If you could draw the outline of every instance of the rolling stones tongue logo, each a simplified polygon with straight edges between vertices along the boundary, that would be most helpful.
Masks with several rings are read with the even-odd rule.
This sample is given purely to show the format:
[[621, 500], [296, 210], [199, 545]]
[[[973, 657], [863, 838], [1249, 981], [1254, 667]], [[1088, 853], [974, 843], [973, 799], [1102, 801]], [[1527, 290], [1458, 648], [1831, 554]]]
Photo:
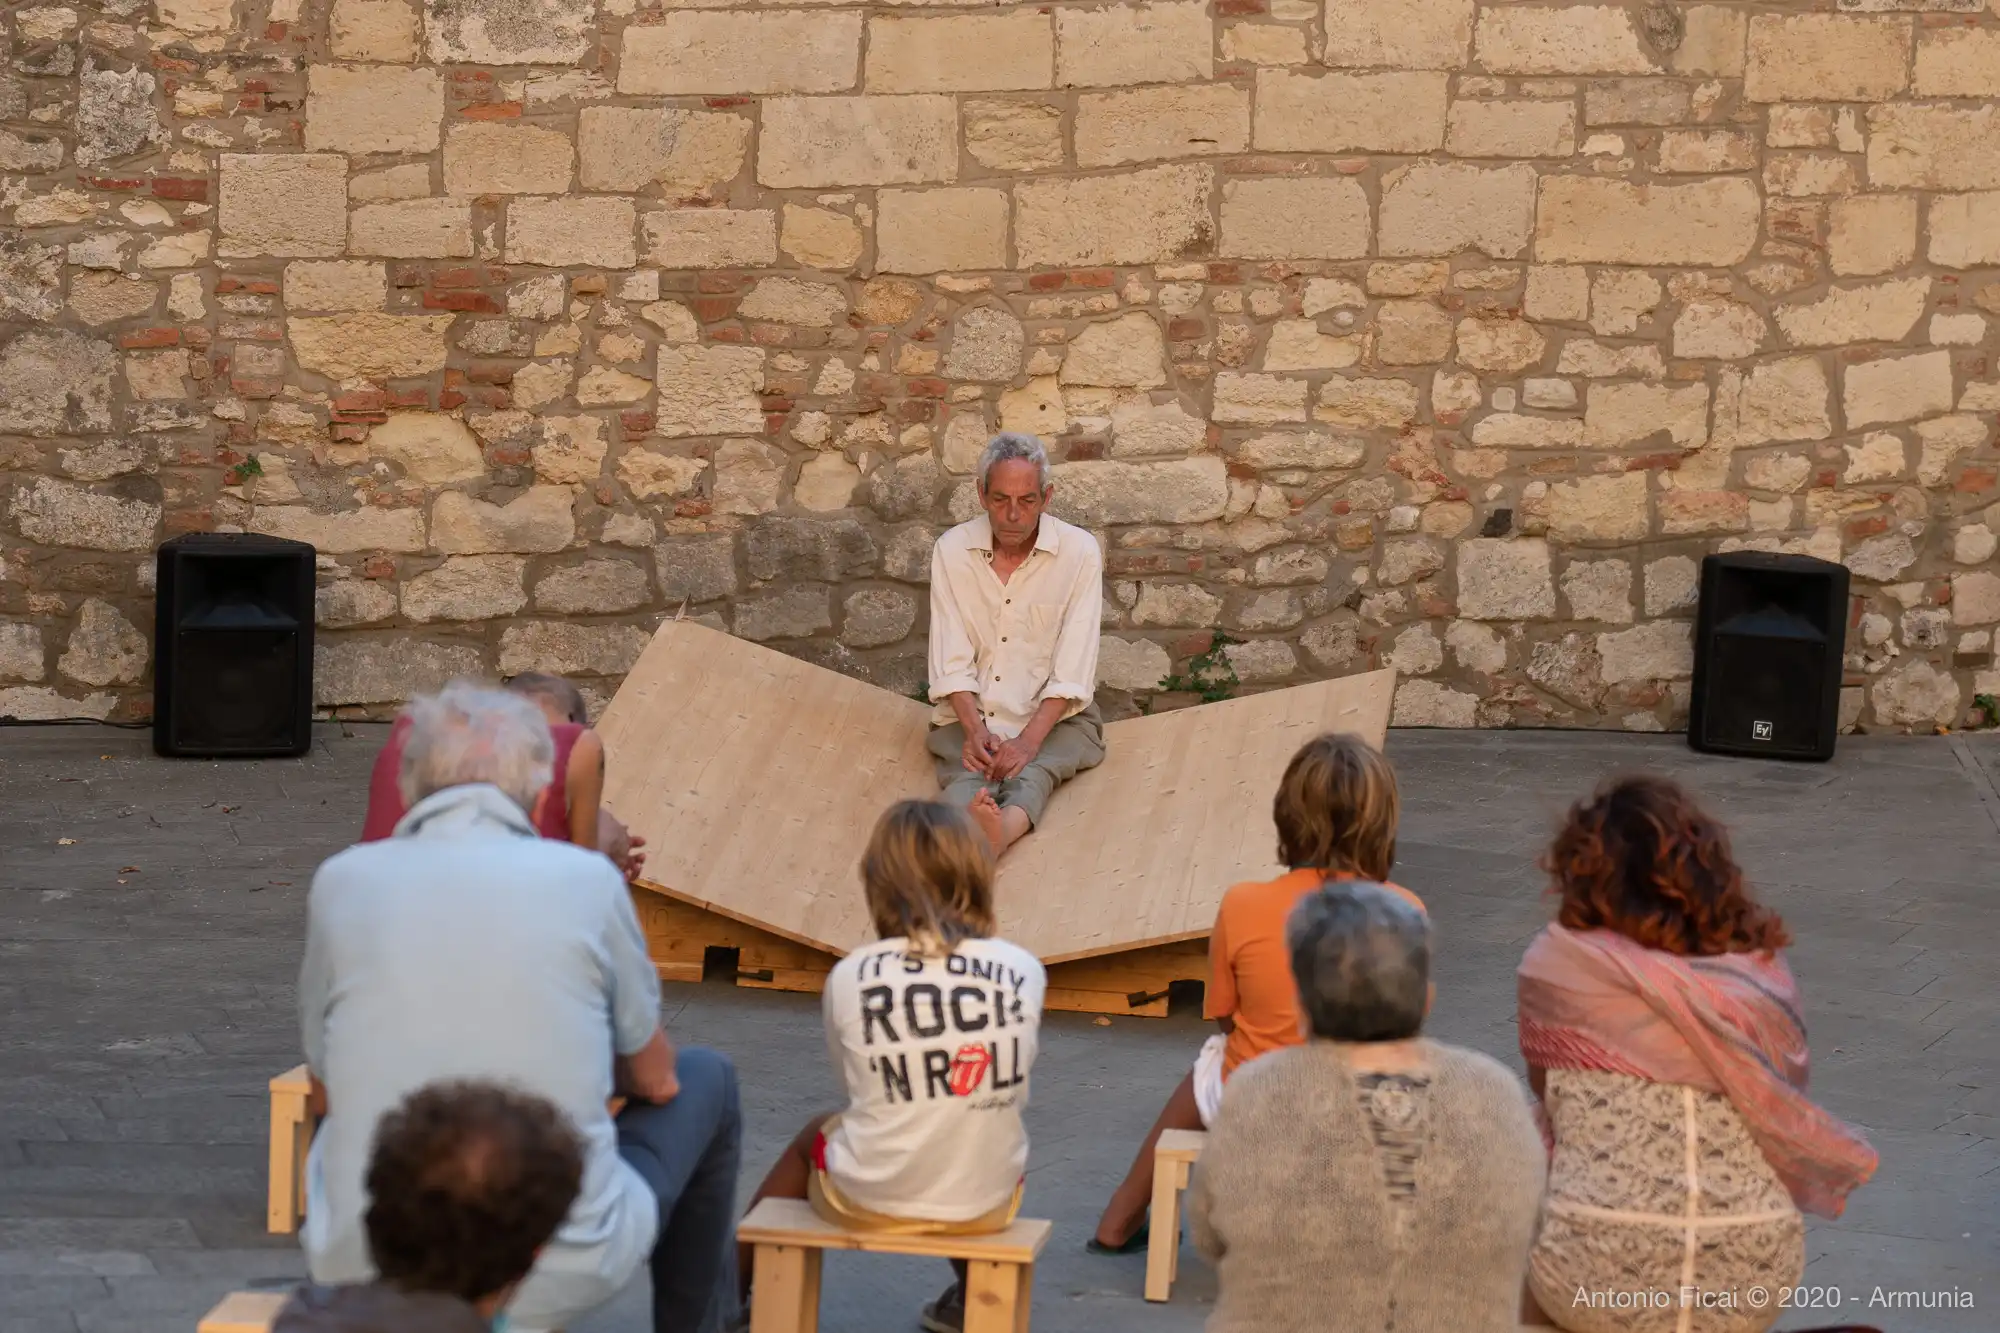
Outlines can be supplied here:
[[968, 1044], [959, 1048], [952, 1061], [950, 1083], [952, 1094], [961, 1097], [969, 1095], [980, 1086], [992, 1064], [992, 1052], [987, 1046], [980, 1044]]

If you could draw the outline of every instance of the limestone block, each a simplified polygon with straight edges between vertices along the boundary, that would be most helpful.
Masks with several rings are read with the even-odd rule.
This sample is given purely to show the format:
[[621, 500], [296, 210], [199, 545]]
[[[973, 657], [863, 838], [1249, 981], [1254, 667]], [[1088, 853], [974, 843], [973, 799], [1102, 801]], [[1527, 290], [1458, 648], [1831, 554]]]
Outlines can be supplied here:
[[1465, 66], [1473, 30], [1474, 0], [1326, 0], [1323, 19], [1325, 33], [1321, 61], [1333, 67], [1454, 70]]
[[425, 34], [431, 61], [480, 65], [568, 65], [581, 60], [593, 45], [598, 4], [593, 0], [425, 0]]
[[[1025, 332], [1019, 319], [1004, 308], [982, 306], [966, 310], [953, 322], [950, 343], [944, 362], [944, 373], [949, 379], [988, 382], [1009, 382], [1019, 372], [1025, 345]], [[953, 416], [952, 425], [972, 418]]]
[[543, 482], [566, 484], [592, 483], [599, 478], [608, 447], [604, 434], [605, 424], [600, 418], [584, 415], [550, 415], [540, 417], [540, 440], [531, 446], [535, 475]]
[[298, 261], [286, 265], [283, 280], [283, 296], [286, 309], [298, 312], [333, 311], [374, 311], [382, 308], [386, 300], [386, 273], [383, 265], [356, 261]]
[[1145, 83], [1169, 83], [1210, 79], [1213, 68], [1213, 28], [1207, 5], [1199, 0], [1157, 3], [1121, 4], [1098, 9], [1059, 8], [1056, 15], [1056, 80], [1059, 87], [1100, 87]]
[[1307, 63], [1308, 57], [1305, 30], [1287, 25], [1245, 22], [1228, 25], [1222, 30], [1221, 53], [1223, 60], [1258, 65], [1294, 65]]
[[818, 453], [804, 463], [793, 488], [793, 500], [799, 507], [816, 512], [830, 512], [846, 508], [851, 504], [861, 478], [860, 470], [840, 453]]
[[837, 286], [786, 277], [768, 277], [759, 279], [738, 305], [740, 318], [815, 328], [826, 328], [844, 320], [847, 313], [847, 300], [843, 291]]
[[1685, 449], [1698, 447], [1708, 439], [1709, 388], [1704, 382], [1676, 388], [1660, 384], [1598, 383], [1589, 387], [1584, 428], [1584, 444], [1598, 448], [1620, 448], [1636, 445], [1664, 434], [1672, 445]]
[[577, 383], [574, 394], [577, 403], [584, 407], [597, 407], [635, 403], [640, 401], [651, 392], [653, 385], [646, 379], [603, 366], [596, 366], [587, 371]]
[[538, 610], [560, 614], [613, 614], [636, 610], [648, 601], [652, 582], [644, 568], [632, 561], [620, 559], [592, 559], [577, 565], [556, 569], [543, 576], [534, 586], [534, 603]]
[[1905, 441], [1890, 432], [1871, 432], [1859, 443], [1844, 446], [1847, 462], [1841, 478], [1844, 483], [1852, 484], [1893, 479], [1903, 475], [1907, 467]]
[[864, 96], [771, 99], [761, 105], [762, 127], [755, 174], [762, 185], [781, 188], [845, 187], [952, 181], [958, 168], [956, 104], [951, 97], [938, 95]]
[[1531, 318], [1548, 321], [1582, 321], [1589, 315], [1590, 276], [1585, 269], [1579, 267], [1538, 264], [1528, 268], [1523, 310]]
[[118, 359], [109, 344], [60, 329], [20, 333], [0, 350], [0, 431], [45, 437], [104, 432], [111, 428], [112, 373]]
[[1908, 85], [1912, 22], [1909, 18], [1822, 14], [1756, 14], [1750, 18], [1744, 96], [1752, 102], [1882, 101], [1900, 92]]
[[1845, 365], [1843, 369], [1843, 412], [1849, 430], [1875, 423], [1911, 420], [1952, 410], [1953, 382], [1950, 354], [1943, 350]]
[[221, 32], [229, 30], [235, 23], [233, 0], [156, 0], [154, 8], [161, 24], [170, 29], [184, 33]]
[[783, 208], [779, 246], [786, 255], [807, 267], [833, 272], [852, 268], [860, 258], [864, 243], [862, 228], [847, 214], [829, 209], [805, 207], [788, 203]]
[[[86, 598], [57, 667], [61, 674], [82, 684], [100, 687], [138, 682], [142, 678], [150, 656], [148, 639], [109, 603], [99, 598]], [[38, 642], [36, 667], [40, 667]]]
[[805, 638], [832, 628], [828, 588], [823, 585], [806, 585], [738, 601], [735, 608], [734, 631], [738, 637], [758, 642], [782, 639]]
[[1233, 456], [1239, 464], [1260, 470], [1337, 470], [1355, 467], [1364, 462], [1366, 450], [1362, 441], [1349, 437], [1335, 436], [1317, 431], [1260, 434], [1236, 446]]
[[1740, 177], [1723, 177], [1686, 184], [1636, 185], [1616, 180], [1564, 175], [1542, 178], [1536, 214], [1535, 256], [1539, 261], [1730, 266], [1748, 257], [1757, 239], [1761, 208], [1755, 183]]
[[1524, 320], [1502, 316], [1473, 316], [1459, 321], [1456, 330], [1456, 358], [1460, 364], [1478, 370], [1509, 372], [1524, 370], [1540, 361], [1546, 348], [1546, 339], [1533, 325]]
[[1461, 542], [1457, 549], [1458, 615], [1473, 620], [1520, 620], [1550, 618], [1556, 615], [1556, 600], [1547, 543], [1539, 539], [1522, 538], [1506, 539], [1474, 538]]
[[1916, 553], [1908, 536], [1897, 531], [1865, 540], [1848, 551], [1843, 561], [1856, 577], [1872, 582], [1887, 583], [1899, 579], [1916, 560]]
[[616, 469], [619, 480], [633, 497], [640, 500], [678, 497], [690, 494], [709, 467], [704, 460], [640, 448], [629, 450], [620, 458]]
[[332, 256], [340, 254], [347, 240], [346, 158], [326, 153], [255, 154], [220, 154], [219, 218], [222, 236], [220, 251], [226, 258], [265, 255], [284, 257]]
[[1417, 385], [1406, 380], [1386, 378], [1352, 378], [1334, 375], [1322, 385], [1313, 413], [1314, 419], [1331, 424], [1354, 427], [1400, 428], [1415, 420], [1418, 410], [1419, 390]]
[[660, 389], [656, 415], [658, 433], [671, 437], [762, 431], [764, 423], [760, 397], [764, 375], [764, 351], [759, 348], [723, 345], [704, 346], [662, 346], [658, 352], [656, 381]]
[[388, 460], [400, 466], [404, 475], [427, 486], [479, 478], [485, 474], [485, 460], [477, 440], [461, 421], [448, 415], [429, 412], [397, 412], [370, 430], [365, 443], [366, 457]]
[[1675, 73], [1733, 78], [1742, 77], [1746, 61], [1747, 19], [1742, 10], [1722, 5], [1698, 5], [1681, 9], [1684, 28], [1680, 44], [1669, 57], [1670, 67]]
[[969, 99], [963, 103], [966, 150], [981, 165], [1000, 172], [1027, 172], [1061, 165], [1064, 159], [1061, 109], [1040, 103]]
[[1478, 696], [1427, 679], [1412, 678], [1400, 680], [1397, 685], [1390, 722], [1391, 727], [1422, 727], [1463, 729], [1475, 727], [1477, 720]]
[[1344, 176], [1231, 180], [1224, 185], [1221, 207], [1221, 253], [1229, 257], [1274, 259], [1359, 258], [1368, 254], [1371, 222], [1368, 199], [1360, 183]]
[[1450, 355], [1454, 322], [1448, 314], [1428, 300], [1384, 301], [1378, 312], [1376, 326], [1376, 357], [1383, 365], [1423, 365], [1442, 361]]
[[431, 191], [431, 167], [428, 160], [375, 170], [355, 175], [349, 180], [349, 199], [356, 203], [418, 198], [429, 195]]
[[739, 173], [747, 153], [751, 123], [746, 117], [727, 113], [667, 108], [585, 107], [579, 113], [578, 145], [581, 183], [586, 190], [636, 191], [656, 182], [695, 193], [733, 180]]
[[788, 459], [782, 450], [755, 440], [729, 440], [716, 450], [712, 500], [717, 513], [750, 516], [768, 513], [777, 507], [781, 495]]
[[1517, 258], [1526, 250], [1533, 226], [1537, 172], [1525, 164], [1494, 168], [1446, 163], [1421, 163], [1389, 171], [1384, 177], [1380, 225], [1380, 253], [1387, 256], [1451, 255], [1473, 248], [1493, 259]]
[[179, 400], [186, 397], [184, 378], [188, 372], [188, 353], [185, 349], [175, 348], [156, 351], [128, 353], [124, 360], [124, 374], [128, 391], [134, 399], [156, 401]]
[[1213, 455], [1147, 462], [1093, 460], [1062, 463], [1053, 468], [1054, 496], [1051, 507], [1058, 516], [1089, 527], [1136, 523], [1200, 523], [1222, 518], [1228, 498], [1228, 480], [1223, 460]]
[[653, 548], [655, 575], [662, 597], [670, 604], [682, 601], [702, 603], [733, 594], [739, 586], [734, 557], [735, 537], [725, 534], [714, 536], [671, 536]]
[[1672, 125], [1691, 119], [1692, 93], [1687, 83], [1672, 80], [1645, 78], [1593, 81], [1585, 87], [1584, 124], [1591, 126], [1620, 125]]
[[1271, 375], [1222, 372], [1214, 378], [1212, 417], [1216, 422], [1227, 424], [1270, 424], [1305, 421], [1308, 386], [1304, 380]]
[[1623, 560], [1607, 559], [1594, 561], [1573, 561], [1565, 570], [1560, 580], [1562, 593], [1569, 604], [1572, 618], [1619, 624], [1631, 624], [1635, 615], [1631, 596], [1632, 566]]
[[1243, 152], [1250, 146], [1250, 99], [1247, 90], [1227, 84], [1163, 87], [1083, 95], [1078, 100], [1075, 135], [1078, 165], [1096, 167], [1172, 158]]
[[1101, 686], [1138, 692], [1156, 690], [1171, 672], [1171, 660], [1165, 648], [1153, 641], [1105, 635], [1100, 637], [1098, 653], [1098, 680]]
[[629, 671], [652, 638], [650, 630], [632, 625], [585, 625], [561, 621], [530, 623], [508, 627], [501, 636], [498, 669], [503, 677], [533, 670], [564, 676], [581, 675], [619, 676]]
[[1032, 377], [1025, 386], [1004, 392], [999, 399], [1000, 422], [1002, 430], [1026, 432], [1047, 440], [1062, 434], [1068, 425], [1067, 413], [1055, 374]]
[[474, 499], [459, 491], [440, 492], [432, 509], [429, 547], [442, 554], [545, 553], [566, 549], [576, 536], [570, 487], [536, 484], [503, 505]]
[[[2000, 263], [2000, 191], [1935, 196], [1930, 202], [1928, 214], [1929, 230], [1928, 258], [1934, 263], [1953, 268], [1975, 268]], [[1907, 207], [1910, 243], [1913, 250], [1915, 201], [1908, 196], [1886, 196]], [[1907, 263], [1910, 256], [1906, 249], [1901, 262]]]
[[470, 622], [512, 616], [528, 603], [522, 583], [527, 561], [516, 555], [461, 555], [448, 557], [440, 566], [406, 580], [401, 593], [400, 606], [403, 617], [415, 623], [446, 622]]
[[42, 545], [110, 551], [150, 551], [162, 513], [160, 504], [96, 490], [47, 477], [37, 477], [14, 490], [9, 513], [23, 538]]
[[804, 9], [761, 12], [734, 10], [670, 10], [658, 23], [630, 24], [624, 31], [617, 83], [618, 92], [630, 95], [750, 94], [755, 95], [841, 92], [855, 87], [861, 46], [862, 16], [854, 12], [819, 12]]
[[1289, 644], [1281, 640], [1254, 640], [1229, 644], [1224, 649], [1224, 656], [1239, 679], [1246, 684], [1266, 683], [1286, 679], [1297, 670], [1296, 654]]
[[1155, 318], [1146, 312], [1134, 311], [1112, 321], [1089, 324], [1070, 344], [1058, 379], [1061, 384], [1114, 387], [1149, 388], [1165, 384], [1166, 341]]
[[[1830, 206], [1828, 249], [1830, 267], [1835, 274], [1846, 276], [1876, 275], [1894, 271], [1908, 265], [1915, 255], [1917, 227], [1917, 201], [1913, 195], [1862, 194], [1837, 197]], [[1940, 250], [1951, 253], [1950, 243], [1941, 244], [1941, 233], [1950, 234], [1954, 229], [1948, 213], [1940, 217], [1941, 199], [1933, 202], [1930, 219], [1932, 238], [1929, 258], [1934, 262], [1960, 267], [1941, 256]]]
[[1649, 681], [1689, 679], [1693, 669], [1692, 624], [1683, 620], [1663, 620], [1644, 623], [1622, 631], [1602, 633], [1597, 636], [1597, 649], [1602, 661], [1602, 678], [1606, 684]]
[[925, 190], [883, 190], [877, 193], [877, 269], [883, 273], [924, 273], [1000, 269], [1007, 268], [1008, 197], [1004, 190], [972, 187]]
[[1962, 690], [1956, 679], [1947, 671], [1939, 671], [1923, 658], [1915, 658], [1900, 668], [1877, 678], [1869, 688], [1869, 700], [1879, 721], [1886, 724], [1925, 727], [1935, 724], [1953, 725], [1960, 721]]
[[417, 695], [435, 691], [454, 679], [485, 675], [485, 664], [478, 648], [455, 644], [442, 644], [401, 637], [320, 636], [315, 642], [313, 677], [315, 704], [322, 707], [379, 703], [398, 703]]
[[1155, 405], [1141, 401], [1122, 405], [1113, 410], [1110, 456], [1119, 459], [1184, 455], [1200, 451], [1206, 443], [1207, 422], [1190, 414], [1177, 402]]
[[1657, 168], [1662, 172], [1701, 174], [1754, 169], [1758, 159], [1758, 146], [1755, 137], [1746, 133], [1727, 131], [1668, 130], [1662, 133]]
[[1451, 103], [1446, 124], [1445, 151], [1455, 156], [1481, 158], [1568, 157], [1576, 150], [1576, 113], [1573, 101], [1545, 99], [1459, 99]]
[[304, 146], [309, 150], [355, 154], [376, 153], [425, 153], [437, 149], [444, 108], [444, 81], [438, 70], [381, 65], [353, 66], [309, 64]]
[[642, 221], [648, 262], [670, 269], [758, 267], [775, 263], [777, 256], [776, 214], [769, 210], [697, 209], [660, 210], [647, 213]]
[[1561, 541], [1637, 542], [1646, 539], [1650, 527], [1647, 473], [1640, 471], [1605, 475], [1594, 475], [1550, 486], [1547, 498], [1548, 537]]
[[1278, 69], [1263, 69], [1256, 74], [1254, 144], [1259, 150], [1283, 152], [1349, 152], [1424, 153], [1444, 145], [1448, 75], [1438, 71], [1314, 74]]
[[2000, 188], [2000, 107], [1990, 104], [1972, 107], [1894, 102], [1868, 108], [1867, 174], [1870, 185], [1878, 189], [1986, 190]]
[[[1988, 625], [2000, 621], [2000, 574], [1982, 570], [1951, 574], [1952, 609], [1952, 624], [1960, 626]], [[109, 681], [85, 681], [91, 684], [107, 684]]]
[[1198, 585], [1189, 583], [1161, 583], [1149, 581], [1140, 585], [1139, 594], [1131, 613], [1132, 624], [1139, 627], [1156, 626], [1203, 627], [1218, 624], [1223, 604], [1221, 599], [1214, 596]]
[[[1833, 433], [1829, 406], [1830, 389], [1822, 364], [1814, 357], [1795, 357], [1757, 364], [1742, 387], [1737, 406], [1736, 440], [1740, 444], [1827, 438]], [[1718, 401], [1718, 434], [1722, 432], [1724, 405]]]
[[918, 608], [916, 600], [902, 590], [882, 588], [865, 588], [850, 593], [843, 601], [840, 640], [850, 647], [871, 648], [899, 642], [908, 636], [915, 624]]
[[2000, 31], [1988, 28], [1926, 28], [1918, 32], [1912, 90], [1919, 97], [1988, 97], [2000, 95]]
[[1914, 328], [1926, 308], [1931, 282], [1926, 276], [1831, 290], [1815, 300], [1776, 306], [1773, 314], [1786, 340], [1797, 346], [1832, 347], [1857, 342], [1900, 342]]
[[288, 318], [286, 327], [298, 368], [338, 380], [366, 376], [396, 378], [424, 375], [442, 369], [447, 361], [446, 335], [455, 319], [452, 315], [395, 315], [372, 312], [358, 312], [332, 316]]
[[1610, 269], [1599, 271], [1592, 276], [1590, 301], [1591, 311], [1590, 324], [1593, 331], [1604, 336], [1622, 336], [1637, 333], [1642, 321], [1651, 315], [1662, 299], [1663, 290], [1659, 282], [1648, 272], [1638, 269]]
[[1445, 551], [1439, 544], [1423, 537], [1412, 537], [1384, 541], [1382, 559], [1377, 571], [1377, 583], [1387, 586], [1394, 586], [1434, 574], [1444, 569], [1446, 562]]
[[[140, 153], [166, 136], [154, 108], [156, 82], [154, 75], [143, 70], [98, 69], [93, 61], [87, 61], [78, 81], [75, 126], [77, 133], [75, 160], [80, 165], [93, 165]], [[17, 211], [16, 222], [25, 221]]]
[[325, 554], [395, 553], [408, 554], [423, 552], [426, 543], [423, 512], [416, 508], [389, 509], [373, 507], [323, 515], [303, 505], [258, 506], [253, 512], [249, 527], [252, 532], [306, 542]]
[[1927, 327], [1928, 341], [1934, 345], [1976, 346], [1985, 342], [1987, 322], [1983, 316], [1972, 314], [1950, 314], [1938, 313], [1931, 316]]
[[1710, 358], [1736, 360], [1752, 356], [1761, 346], [1766, 334], [1764, 318], [1754, 307], [1730, 300], [1696, 300], [1685, 304], [1673, 325], [1673, 355], [1678, 358]]
[[443, 154], [443, 170], [446, 193], [458, 196], [560, 194], [570, 190], [575, 155], [568, 134], [526, 123], [476, 122], [455, 125], [446, 137]]
[[[78, 272], [71, 276], [68, 306], [70, 312], [86, 326], [97, 327], [137, 317], [151, 310], [160, 295], [157, 283], [108, 272]], [[54, 261], [49, 266], [47, 290], [53, 293], [60, 271], [61, 251], [54, 251]], [[25, 317], [46, 319], [56, 313], [51, 309], [47, 315]]]
[[348, 253], [393, 258], [464, 258], [474, 254], [470, 204], [460, 199], [421, 198], [363, 205], [353, 210], [347, 244]]
[[557, 266], [583, 265], [613, 269], [632, 268], [637, 261], [634, 239], [636, 212], [632, 199], [597, 197], [520, 197], [509, 201], [506, 208], [505, 262]]
[[574, 363], [565, 359], [551, 362], [535, 362], [519, 367], [515, 372], [510, 386], [513, 405], [519, 409], [533, 411], [569, 397], [574, 379]]
[[1484, 9], [1479, 18], [1475, 35], [1475, 62], [1491, 75], [1646, 74], [1659, 72], [1657, 63], [1647, 51], [1627, 8], [1608, 5], [1551, 6], [1512, 4]]
[[416, 6], [408, 0], [336, 0], [332, 6], [329, 27], [329, 51], [338, 60], [413, 64], [419, 53], [419, 16]]
[[870, 20], [864, 84], [870, 93], [918, 93], [1039, 89], [1052, 87], [1054, 63], [1053, 27], [1047, 13], [1027, 8], [996, 13], [924, 17], [878, 16]]
[[1162, 263], [1205, 253], [1214, 240], [1210, 215], [1213, 176], [1209, 168], [1191, 164], [1175, 164], [1120, 174], [1020, 182], [1015, 187], [1015, 244], [1018, 263], [1021, 267]]
[[1273, 324], [1260, 367], [1267, 371], [1286, 371], [1348, 368], [1357, 363], [1362, 355], [1362, 338], [1357, 335], [1332, 336], [1321, 332], [1316, 322], [1309, 320], [1281, 320]]

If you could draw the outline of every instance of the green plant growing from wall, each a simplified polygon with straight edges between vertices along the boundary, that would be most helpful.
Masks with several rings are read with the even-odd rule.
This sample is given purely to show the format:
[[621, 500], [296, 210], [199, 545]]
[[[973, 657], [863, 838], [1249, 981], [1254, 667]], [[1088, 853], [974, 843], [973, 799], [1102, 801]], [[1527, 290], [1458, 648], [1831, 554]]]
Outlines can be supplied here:
[[1190, 658], [1184, 672], [1171, 673], [1162, 679], [1157, 688], [1163, 692], [1183, 692], [1196, 694], [1203, 703], [1214, 703], [1230, 698], [1241, 682], [1225, 651], [1226, 647], [1239, 641], [1219, 632], [1213, 636], [1208, 650]]

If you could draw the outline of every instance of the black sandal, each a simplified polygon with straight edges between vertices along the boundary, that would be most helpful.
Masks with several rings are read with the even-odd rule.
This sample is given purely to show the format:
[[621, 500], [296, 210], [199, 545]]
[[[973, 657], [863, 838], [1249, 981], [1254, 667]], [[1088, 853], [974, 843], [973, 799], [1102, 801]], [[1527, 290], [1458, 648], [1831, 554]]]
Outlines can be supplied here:
[[1150, 1222], [1146, 1221], [1121, 1244], [1116, 1246], [1106, 1245], [1094, 1236], [1085, 1244], [1087, 1252], [1100, 1255], [1127, 1255], [1140, 1252], [1146, 1249], [1149, 1243]]

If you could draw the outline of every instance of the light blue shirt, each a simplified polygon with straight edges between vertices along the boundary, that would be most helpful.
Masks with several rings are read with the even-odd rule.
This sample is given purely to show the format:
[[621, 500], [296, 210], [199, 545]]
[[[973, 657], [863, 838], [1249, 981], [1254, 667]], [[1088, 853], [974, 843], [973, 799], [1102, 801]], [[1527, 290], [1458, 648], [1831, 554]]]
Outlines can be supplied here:
[[620, 1158], [606, 1102], [612, 1091], [612, 1056], [637, 1052], [659, 1028], [659, 985], [626, 886], [608, 859], [573, 845], [541, 839], [522, 810], [498, 788], [480, 783], [438, 791], [409, 810], [389, 839], [350, 847], [320, 866], [310, 891], [307, 948], [298, 988], [303, 1042], [309, 1066], [327, 1087], [329, 1111], [311, 1146], [302, 1242], [316, 1281], [356, 1282], [373, 1276], [363, 1228], [366, 1171], [377, 1120], [417, 1088], [440, 1080], [479, 1079], [506, 1083], [549, 1099], [566, 1113], [588, 1144], [580, 1197], [524, 1289], [581, 1311], [615, 1294], [650, 1253], [658, 1223], [656, 1200], [642, 1178]]

